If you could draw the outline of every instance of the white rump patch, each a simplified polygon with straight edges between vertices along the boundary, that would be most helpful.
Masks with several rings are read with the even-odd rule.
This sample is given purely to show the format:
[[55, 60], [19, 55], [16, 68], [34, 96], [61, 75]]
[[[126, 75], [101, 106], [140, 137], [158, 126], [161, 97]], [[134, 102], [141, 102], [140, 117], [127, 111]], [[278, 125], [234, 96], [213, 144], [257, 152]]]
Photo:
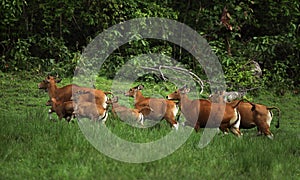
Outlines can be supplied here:
[[269, 124], [269, 128], [272, 120], [272, 112], [269, 110], [268, 109], [269, 114], [268, 112], [267, 121], [266, 119], [268, 126]]
[[139, 113], [139, 117], [138, 121], [140, 122], [143, 127], [144, 124], [144, 117], [142, 113]]

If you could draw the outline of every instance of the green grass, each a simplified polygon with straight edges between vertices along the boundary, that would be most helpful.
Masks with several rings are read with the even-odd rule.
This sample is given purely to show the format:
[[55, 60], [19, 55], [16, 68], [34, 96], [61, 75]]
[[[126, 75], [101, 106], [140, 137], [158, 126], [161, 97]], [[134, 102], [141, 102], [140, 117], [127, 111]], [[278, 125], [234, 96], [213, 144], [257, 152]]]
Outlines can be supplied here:
[[[37, 90], [37, 83], [44, 77], [34, 78], [25, 78], [18, 75], [7, 74], [1, 80], [0, 125], [0, 179], [117, 179], [249, 179], [300, 179], [300, 128], [299, 114], [300, 100], [299, 95], [287, 94], [283, 96], [278, 96], [266, 91], [252, 97], [255, 102], [277, 106], [282, 110], [281, 127], [276, 129], [273, 122], [270, 128], [276, 138], [272, 141], [262, 136], [256, 137], [256, 129], [242, 130], [245, 135], [241, 138], [236, 138], [233, 134], [226, 135], [218, 134], [208, 146], [202, 149], [198, 148], [199, 141], [202, 134], [193, 132], [186, 142], [172, 154], [162, 159], [152, 162], [139, 164], [122, 162], [112, 159], [101, 153], [88, 142], [76, 122], [69, 124], [65, 121], [52, 122], [48, 120], [47, 109], [44, 104], [48, 99], [47, 93]], [[107, 127], [118, 136], [133, 142], [150, 142], [171, 132], [169, 125], [164, 121], [154, 127], [146, 129], [133, 128], [109, 116]], [[96, 86], [109, 90], [108, 86], [101, 86], [101, 84], [111, 84], [103, 78], [98, 80]], [[61, 86], [70, 83], [70, 78], [62, 81]]]

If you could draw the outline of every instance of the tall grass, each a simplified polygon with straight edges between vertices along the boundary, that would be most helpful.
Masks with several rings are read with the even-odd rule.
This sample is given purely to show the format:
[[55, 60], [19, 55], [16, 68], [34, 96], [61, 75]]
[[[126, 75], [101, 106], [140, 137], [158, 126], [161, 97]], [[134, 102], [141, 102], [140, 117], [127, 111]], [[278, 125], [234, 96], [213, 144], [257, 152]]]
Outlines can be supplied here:
[[[299, 96], [291, 94], [281, 97], [276, 97], [269, 93], [262, 93], [258, 96], [253, 97], [254, 101], [266, 104], [279, 106], [282, 111], [281, 128], [275, 129], [273, 121], [271, 129], [275, 137], [274, 141], [262, 136], [256, 137], [256, 129], [242, 130], [245, 135], [241, 138], [237, 138], [231, 134], [227, 135], [218, 134], [209, 145], [201, 150], [198, 146], [202, 131], [198, 133], [193, 132], [186, 142], [174, 153], [162, 159], [153, 162], [137, 164], [121, 162], [110, 158], [99, 152], [88, 142], [76, 122], [70, 124], [65, 121], [49, 121], [47, 113], [49, 109], [43, 105], [48, 100], [47, 93], [36, 91], [36, 81], [28, 81], [24, 84], [20, 83], [21, 78], [15, 77], [16, 81], [5, 81], [5, 87], [1, 87], [0, 135], [0, 179], [95, 179], [174, 179], [300, 179], [300, 149]], [[114, 133], [123, 138], [133, 142], [149, 142], [164, 136], [172, 130], [166, 121], [162, 121], [159, 125], [146, 129], [134, 128], [110, 116], [107, 122], [107, 127]]]

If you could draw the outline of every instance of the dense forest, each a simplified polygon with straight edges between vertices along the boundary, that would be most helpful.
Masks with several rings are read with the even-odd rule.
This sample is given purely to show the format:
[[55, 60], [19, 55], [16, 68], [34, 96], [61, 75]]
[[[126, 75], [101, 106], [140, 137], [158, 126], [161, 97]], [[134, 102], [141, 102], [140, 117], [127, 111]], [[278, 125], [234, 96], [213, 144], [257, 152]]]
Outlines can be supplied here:
[[[259, 87], [263, 86], [281, 88], [295, 88], [300, 82], [300, 51], [300, 2], [295, 0], [269, 0], [265, 1], [253, 0], [188, 0], [184, 1], [172, 0], [165, 0], [161, 1], [155, 0], [107, 0], [103, 1], [85, 0], [81, 1], [63, 0], [46, 1], [42, 0], [31, 1], [25, 0], [3, 0], [0, 4], [1, 21], [0, 26], [0, 72], [28, 71], [39, 74], [55, 72], [63, 76], [71, 76], [83, 50], [93, 38], [106, 29], [114, 25], [134, 18], [149, 17], [162, 17], [178, 21], [187, 25], [196, 31], [206, 39], [218, 57], [223, 67], [229, 87], [233, 89]], [[125, 44], [110, 56], [105, 65], [106, 71], [101, 73], [109, 78], [113, 77], [115, 71], [125, 63], [130, 57], [145, 53], [164, 53], [183, 63], [200, 77], [203, 72], [193, 57], [179, 47], [169, 43], [164, 43], [149, 39]], [[253, 73], [253, 68], [260, 68], [260, 72]]]

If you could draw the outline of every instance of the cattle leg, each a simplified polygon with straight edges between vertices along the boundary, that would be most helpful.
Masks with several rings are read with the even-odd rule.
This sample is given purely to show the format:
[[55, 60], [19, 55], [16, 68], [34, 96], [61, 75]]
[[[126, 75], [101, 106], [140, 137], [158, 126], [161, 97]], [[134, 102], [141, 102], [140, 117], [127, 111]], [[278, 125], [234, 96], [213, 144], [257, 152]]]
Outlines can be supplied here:
[[172, 116], [170, 117], [165, 117], [165, 119], [176, 129], [174, 130], [178, 130], [179, 126], [180, 125], [176, 122], [174, 117]]
[[195, 131], [198, 132], [200, 128], [200, 126], [198, 122], [197, 122], [194, 127]]
[[268, 137], [268, 138], [273, 139], [273, 135], [270, 130], [270, 127], [267, 122], [261, 121], [263, 122], [260, 122], [257, 124], [258, 128], [258, 135], [262, 135], [263, 134]]
[[142, 126], [144, 126], [144, 117], [142, 113], [139, 113], [139, 120]]
[[48, 111], [49, 120], [52, 121], [53, 120], [54, 121], [52, 118], [52, 114], [54, 111], [50, 108]]
[[259, 136], [263, 135], [262, 131], [257, 127], [257, 136]]
[[221, 124], [219, 128], [226, 136], [228, 133], [228, 129], [226, 124]]
[[223, 131], [220, 127], [219, 130], [221, 130], [225, 135], [229, 134], [229, 132], [228, 128], [225, 128], [225, 131], [223, 128]]
[[230, 129], [232, 133], [236, 135], [237, 137], [241, 137], [242, 134], [241, 133], [239, 129], [240, 128], [232, 127]]
[[263, 132], [265, 136], [266, 136], [270, 139], [273, 140], [273, 135], [270, 130], [270, 128], [271, 127], [267, 126], [263, 129], [262, 130]]

